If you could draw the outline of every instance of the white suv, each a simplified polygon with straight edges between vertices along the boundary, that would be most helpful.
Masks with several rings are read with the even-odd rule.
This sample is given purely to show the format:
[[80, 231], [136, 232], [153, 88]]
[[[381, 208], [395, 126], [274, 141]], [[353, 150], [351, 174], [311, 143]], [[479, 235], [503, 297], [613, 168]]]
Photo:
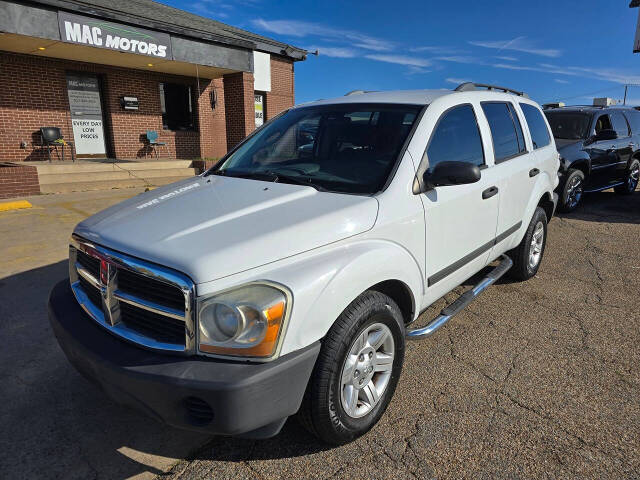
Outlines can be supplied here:
[[[556, 207], [559, 159], [548, 125], [539, 107], [520, 92], [487, 85], [463, 84], [454, 91], [353, 92], [344, 97], [297, 106], [267, 123], [201, 176], [139, 195], [82, 221], [76, 228], [70, 245], [70, 279], [55, 286], [49, 299], [50, 322], [70, 361], [115, 399], [172, 425], [201, 431], [257, 437], [276, 435], [288, 417], [297, 412], [307, 428], [328, 443], [345, 443], [371, 429], [391, 400], [402, 370], [405, 341], [430, 335], [508, 270], [519, 281], [535, 276], [544, 252], [548, 223]], [[409, 327], [430, 304], [484, 268], [488, 275], [424, 327]]]

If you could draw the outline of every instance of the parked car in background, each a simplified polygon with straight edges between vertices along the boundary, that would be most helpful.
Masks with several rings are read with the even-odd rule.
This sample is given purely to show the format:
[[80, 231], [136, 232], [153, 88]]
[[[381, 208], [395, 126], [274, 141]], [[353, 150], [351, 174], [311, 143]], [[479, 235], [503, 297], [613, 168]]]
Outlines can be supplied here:
[[640, 174], [640, 111], [630, 107], [571, 106], [571, 107], [550, 108], [544, 111], [552, 130], [561, 157], [559, 193], [559, 209], [566, 212], [576, 209], [586, 192], [594, 192], [612, 188], [619, 194], [626, 195], [633, 193], [637, 187]]
[[[209, 433], [263, 437], [275, 436], [289, 416], [299, 411], [302, 423], [322, 440], [335, 444], [345, 443], [368, 431], [380, 419], [392, 397], [403, 366], [406, 339], [422, 339], [432, 334], [505, 273], [520, 281], [533, 277], [540, 267], [547, 239], [547, 226], [557, 203], [558, 153], [540, 107], [522, 93], [491, 86], [464, 83], [454, 91], [434, 90], [359, 93], [295, 107], [261, 127], [211, 169], [200, 176], [131, 198], [83, 221], [75, 229], [70, 246], [69, 279], [55, 286], [49, 300], [50, 321], [61, 346], [76, 368], [104, 388], [109, 395], [172, 425]], [[409, 327], [429, 305], [496, 260], [492, 270], [424, 327]]]

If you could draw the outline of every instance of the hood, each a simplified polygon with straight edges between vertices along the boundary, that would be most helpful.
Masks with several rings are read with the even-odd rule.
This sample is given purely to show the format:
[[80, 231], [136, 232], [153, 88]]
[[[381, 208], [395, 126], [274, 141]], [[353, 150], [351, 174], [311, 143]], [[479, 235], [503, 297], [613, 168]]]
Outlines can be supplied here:
[[378, 212], [378, 203], [376, 198], [316, 191], [311, 187], [220, 176], [191, 178], [138, 195], [88, 218], [76, 227], [75, 232], [86, 239], [115, 250], [178, 270], [190, 276], [195, 283], [206, 282], [259, 266], [359, 234], [373, 228]]

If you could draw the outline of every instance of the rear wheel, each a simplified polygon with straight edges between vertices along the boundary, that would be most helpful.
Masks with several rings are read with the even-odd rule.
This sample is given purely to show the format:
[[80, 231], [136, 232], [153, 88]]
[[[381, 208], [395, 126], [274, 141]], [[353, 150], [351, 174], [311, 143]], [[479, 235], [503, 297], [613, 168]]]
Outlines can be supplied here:
[[626, 195], [632, 194], [636, 190], [640, 177], [640, 161], [634, 159], [627, 172], [627, 176], [624, 184], [614, 187], [614, 191], [619, 194]]
[[564, 212], [570, 212], [576, 209], [582, 198], [584, 191], [585, 174], [581, 170], [573, 169], [568, 169], [567, 176], [562, 193], [560, 196], [559, 209]]
[[519, 245], [508, 253], [513, 261], [513, 265], [508, 273], [511, 278], [522, 281], [532, 278], [538, 271], [544, 252], [546, 244], [547, 230], [547, 218], [545, 212], [541, 207], [537, 207], [524, 237]]
[[323, 341], [323, 345], [307, 389], [298, 417], [305, 428], [325, 442], [332, 444], [343, 444], [363, 435], [375, 425], [386, 409], [392, 397], [401, 373], [404, 356], [404, 322], [400, 309], [392, 299], [379, 292], [367, 291], [351, 303], [337, 320]]

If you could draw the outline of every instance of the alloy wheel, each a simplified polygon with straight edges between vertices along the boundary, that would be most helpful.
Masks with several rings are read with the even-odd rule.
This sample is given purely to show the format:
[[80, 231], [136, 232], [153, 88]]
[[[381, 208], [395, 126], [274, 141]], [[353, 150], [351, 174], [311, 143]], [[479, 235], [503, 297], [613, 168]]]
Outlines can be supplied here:
[[632, 169], [629, 173], [627, 180], [627, 186], [629, 191], [631, 192], [635, 191], [636, 187], [637, 187], [640, 176], [640, 164], [635, 163]]
[[341, 404], [346, 414], [353, 418], [363, 417], [370, 412], [379, 402], [386, 390], [390, 379], [393, 367], [395, 348], [393, 336], [389, 328], [381, 323], [373, 323], [360, 332], [352, 344], [344, 363], [341, 378]]
[[530, 269], [534, 269], [540, 261], [542, 255], [542, 251], [544, 242], [544, 227], [543, 223], [539, 221], [536, 225], [533, 233], [530, 247], [529, 256], [529, 265]]
[[583, 184], [582, 179], [578, 176], [574, 176], [574, 177], [568, 187], [567, 203], [568, 207], [572, 209], [576, 207], [580, 201], [583, 193]]

